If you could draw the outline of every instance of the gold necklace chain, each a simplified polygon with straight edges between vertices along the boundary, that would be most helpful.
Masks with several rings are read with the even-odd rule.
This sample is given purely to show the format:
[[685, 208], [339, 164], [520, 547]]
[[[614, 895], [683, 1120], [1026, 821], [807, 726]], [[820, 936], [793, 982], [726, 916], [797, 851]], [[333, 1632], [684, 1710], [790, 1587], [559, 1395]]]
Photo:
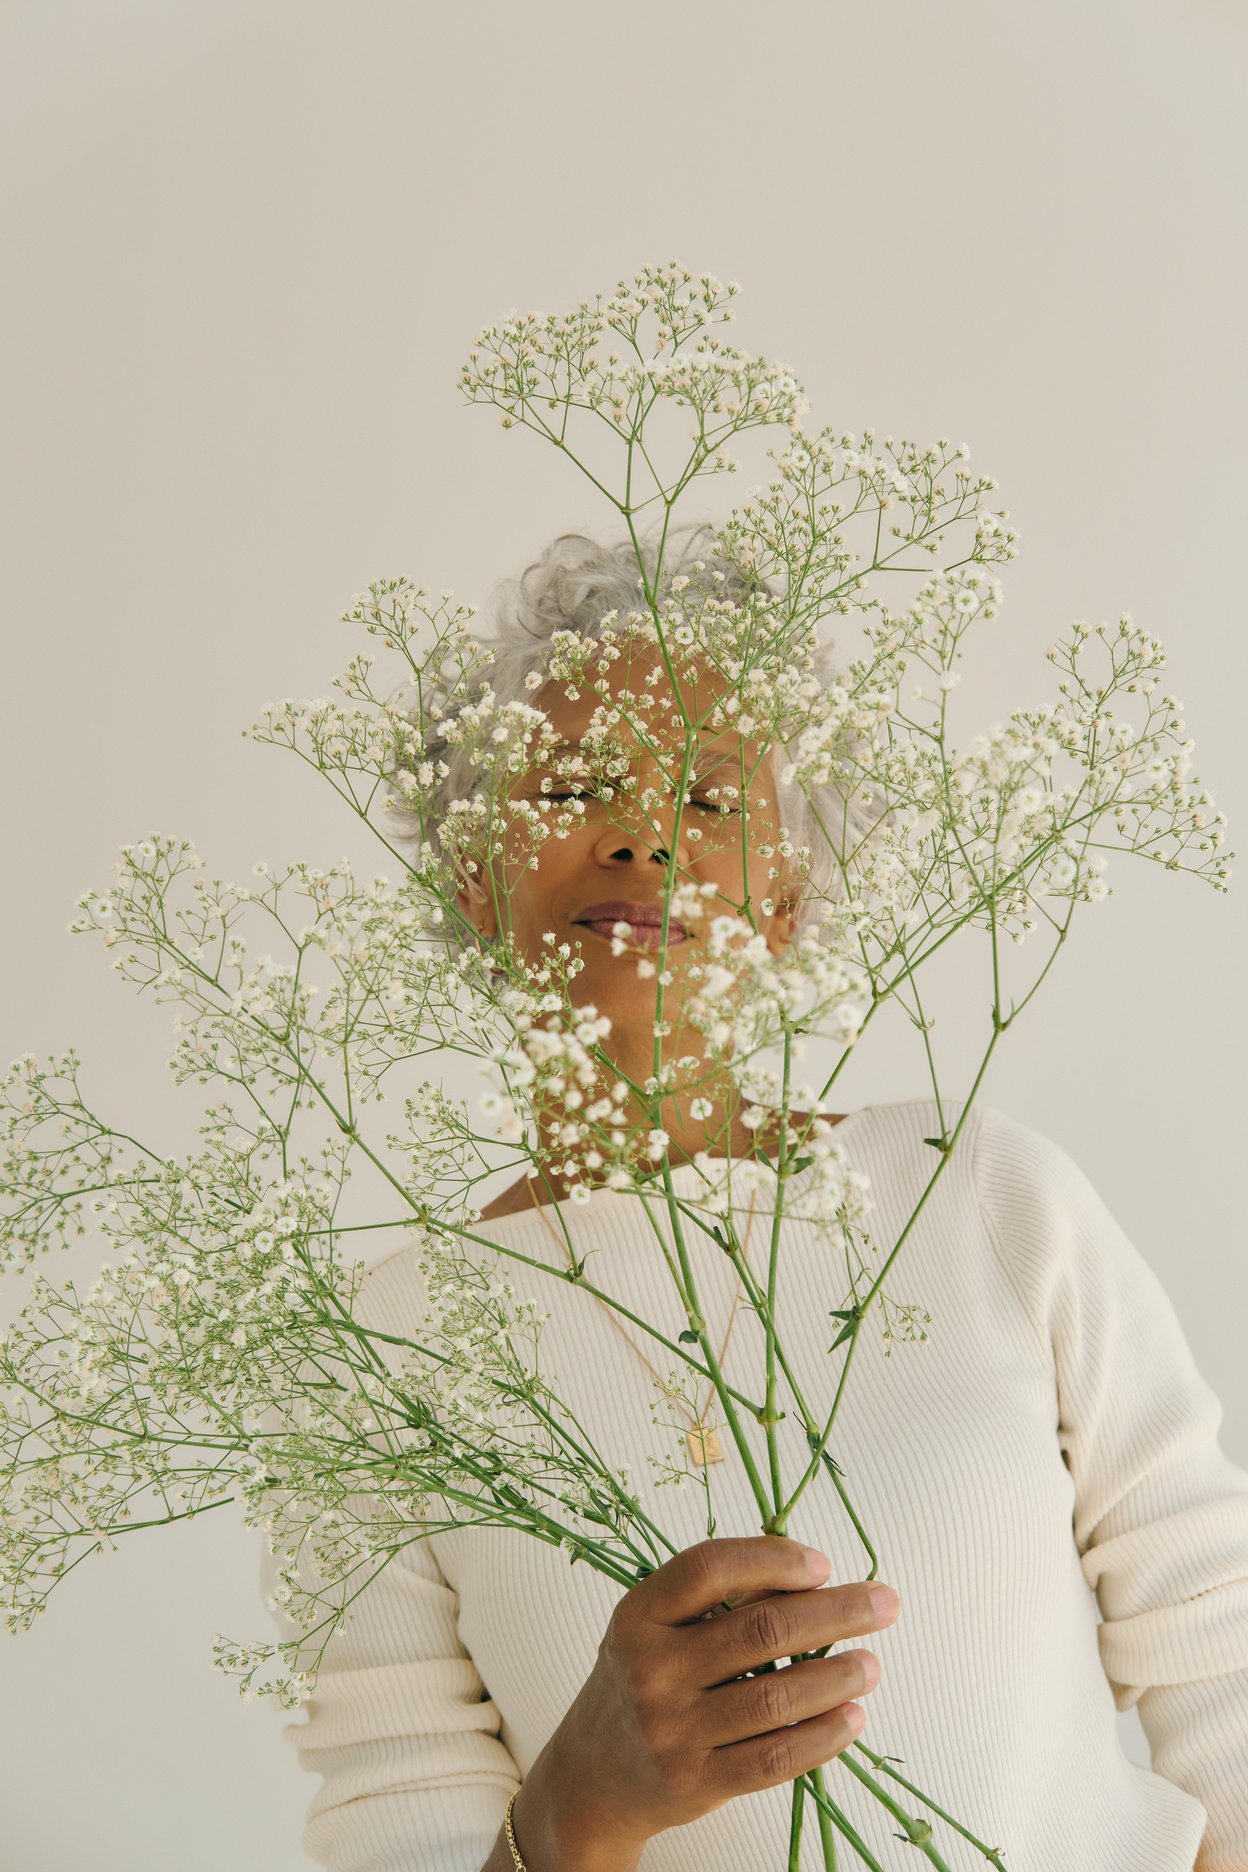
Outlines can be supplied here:
[[[716, 1394], [713, 1380], [705, 1407], [695, 1421], [695, 1427], [685, 1433], [692, 1461], [699, 1466], [725, 1460], [717, 1429], [705, 1430], [705, 1420]], [[661, 1375], [634, 1343], [611, 1308], [596, 1295], [590, 1295], [607, 1314], [612, 1324], [635, 1354], [659, 1382], [664, 1383]], [[566, 1250], [567, 1244], [554, 1228], [537, 1199], [531, 1178], [526, 1178], [526, 1186], [533, 1206], [551, 1238], [561, 1250]], [[741, 1296], [743, 1282], [739, 1274], [727, 1331], [718, 1359], [720, 1371], [730, 1341]], [[742, 1260], [748, 1264], [748, 1253], [756, 1213], [757, 1191], [751, 1195], [749, 1221], [742, 1249]], [[692, 1415], [686, 1406], [680, 1405], [687, 1415]]]

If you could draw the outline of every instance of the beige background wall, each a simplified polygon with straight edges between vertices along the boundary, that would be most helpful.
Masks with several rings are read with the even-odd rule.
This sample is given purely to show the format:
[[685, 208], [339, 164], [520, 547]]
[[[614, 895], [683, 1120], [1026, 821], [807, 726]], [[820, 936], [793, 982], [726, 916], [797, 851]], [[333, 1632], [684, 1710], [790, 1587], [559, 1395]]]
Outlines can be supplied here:
[[[1248, 836], [1244, 754], [1245, 94], [1248, 30], [1231, 0], [829, 4], [507, 5], [78, 3], [9, 0], [3, 11], [5, 527], [0, 778], [6, 859], [0, 1058], [79, 1047], [90, 1096], [173, 1151], [193, 1143], [191, 1099], [166, 1092], [170, 1014], [122, 985], [98, 943], [65, 933], [79, 891], [106, 880], [118, 845], [155, 829], [193, 837], [212, 872], [245, 883], [254, 859], [386, 862], [308, 768], [241, 738], [265, 701], [321, 693], [358, 647], [336, 616], [370, 577], [394, 571], [477, 600], [553, 532], [608, 523], [601, 499], [535, 439], [462, 402], [454, 381], [473, 335], [510, 307], [556, 309], [668, 258], [742, 282], [737, 342], [796, 367], [812, 399], [809, 424], [968, 443], [1023, 536], [1001, 618], [962, 678], [955, 737], [1054, 692], [1043, 650], [1073, 620], [1133, 618], [1165, 641], [1201, 774], [1231, 818], [1232, 848]], [[28, 1637], [0, 1637], [0, 1797], [7, 1864], [27, 1872], [294, 1871], [311, 1781], [279, 1739], [283, 1713], [243, 1705], [210, 1664], [211, 1633], [267, 1635], [252, 1535], [227, 1513], [129, 1542], [78, 1570]], [[1225, 1402], [1225, 1449], [1248, 1465], [1243, 1206], [1245, 896], [1115, 860], [1110, 901], [1087, 911], [1029, 1018], [1000, 1047], [984, 1095], [1071, 1149], [1167, 1284], [1201, 1365]], [[986, 1040], [983, 955], [976, 956], [940, 1033], [947, 1090], [961, 1092]], [[852, 1103], [924, 1093], [919, 1055], [898, 1027], [852, 1085]], [[745, 476], [703, 483], [687, 509], [720, 518]], [[47, 1272], [89, 1276], [101, 1252], [88, 1244]], [[11, 1279], [0, 1290], [6, 1321], [26, 1295]], [[1134, 1717], [1124, 1745], [1147, 1760]]]

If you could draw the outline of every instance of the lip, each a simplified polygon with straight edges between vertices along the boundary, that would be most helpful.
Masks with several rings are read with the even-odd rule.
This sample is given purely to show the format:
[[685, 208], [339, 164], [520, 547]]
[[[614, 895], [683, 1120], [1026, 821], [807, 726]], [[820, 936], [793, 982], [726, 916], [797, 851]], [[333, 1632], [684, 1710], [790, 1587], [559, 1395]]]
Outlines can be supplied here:
[[[631, 925], [632, 935], [625, 939], [630, 947], [654, 951], [660, 949], [664, 910], [662, 904], [620, 900], [608, 900], [590, 905], [575, 918], [571, 919], [574, 924], [587, 929], [605, 941], [613, 941], [615, 925], [623, 921]], [[684, 923], [672, 914], [668, 922], [668, 947], [687, 941], [687, 933]]]

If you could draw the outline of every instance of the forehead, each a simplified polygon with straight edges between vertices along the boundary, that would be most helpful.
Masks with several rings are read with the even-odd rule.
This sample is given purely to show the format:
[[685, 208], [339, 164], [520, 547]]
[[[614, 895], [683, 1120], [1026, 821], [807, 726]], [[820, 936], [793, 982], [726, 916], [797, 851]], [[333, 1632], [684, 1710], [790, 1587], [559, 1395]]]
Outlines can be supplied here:
[[627, 650], [607, 665], [595, 657], [590, 661], [583, 680], [571, 682], [560, 679], [548, 681], [533, 698], [565, 743], [577, 744], [601, 707], [621, 709], [612, 734], [624, 741], [642, 739], [666, 747], [683, 748], [687, 717], [700, 739], [731, 750], [742, 747], [742, 736], [731, 726], [731, 713], [718, 713], [734, 692], [731, 684], [706, 662], [683, 653], [674, 678], [658, 652], [649, 647]]

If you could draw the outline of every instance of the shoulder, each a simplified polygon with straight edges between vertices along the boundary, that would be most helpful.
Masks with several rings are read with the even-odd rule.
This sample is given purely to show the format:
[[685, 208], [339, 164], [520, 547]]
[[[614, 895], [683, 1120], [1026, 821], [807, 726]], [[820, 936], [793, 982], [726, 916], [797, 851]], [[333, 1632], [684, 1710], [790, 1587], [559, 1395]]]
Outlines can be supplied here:
[[[1055, 1265], [1070, 1262], [1080, 1243], [1095, 1244], [1120, 1231], [1077, 1157], [1053, 1136], [986, 1100], [976, 1100], [916, 1099], [865, 1108], [868, 1121], [855, 1136], [852, 1126], [846, 1137], [849, 1157], [862, 1156], [873, 1180], [889, 1184], [906, 1200], [923, 1193], [938, 1169], [942, 1201], [981, 1226], [995, 1254], [1016, 1284], [1032, 1290], [1048, 1283]], [[952, 1140], [949, 1161], [941, 1167], [941, 1151]]]
[[[867, 1106], [860, 1114], [883, 1149], [906, 1150], [934, 1163], [944, 1142], [954, 1139], [954, 1155], [973, 1160], [976, 1175], [984, 1168], [1006, 1165], [1034, 1181], [1083, 1175], [1073, 1158], [1053, 1138], [988, 1101], [928, 1097]], [[846, 1135], [847, 1147], [856, 1141], [852, 1125]]]
[[427, 1291], [421, 1271], [421, 1263], [427, 1244], [422, 1234], [405, 1240], [363, 1266], [351, 1312], [357, 1323], [381, 1332], [390, 1332], [402, 1336], [410, 1332], [414, 1310], [423, 1317], [427, 1306]]
[[1125, 1314], [1171, 1316], [1172, 1308], [1156, 1272], [1128, 1234], [1073, 1152], [1038, 1128], [987, 1105], [977, 1131], [973, 1155], [975, 1187], [984, 1226], [996, 1256], [1045, 1342], [1083, 1346], [1093, 1334]]
[[972, 1191], [978, 1200], [996, 1205], [1049, 1195], [1071, 1194], [1086, 1178], [1076, 1161], [1051, 1136], [986, 1100], [927, 1097], [866, 1106], [858, 1115], [860, 1122], [847, 1127], [843, 1141], [848, 1155], [876, 1156], [889, 1172], [918, 1177], [925, 1183], [939, 1167], [942, 1154], [952, 1145], [942, 1182], [956, 1184], [966, 1199]]
[[974, 1181], [981, 1204], [993, 1215], [1020, 1223], [1026, 1216], [1056, 1228], [1064, 1218], [1100, 1219], [1104, 1207], [1089, 1175], [1071, 1151], [1046, 1132], [993, 1105], [985, 1103], [973, 1128], [971, 1151]]

